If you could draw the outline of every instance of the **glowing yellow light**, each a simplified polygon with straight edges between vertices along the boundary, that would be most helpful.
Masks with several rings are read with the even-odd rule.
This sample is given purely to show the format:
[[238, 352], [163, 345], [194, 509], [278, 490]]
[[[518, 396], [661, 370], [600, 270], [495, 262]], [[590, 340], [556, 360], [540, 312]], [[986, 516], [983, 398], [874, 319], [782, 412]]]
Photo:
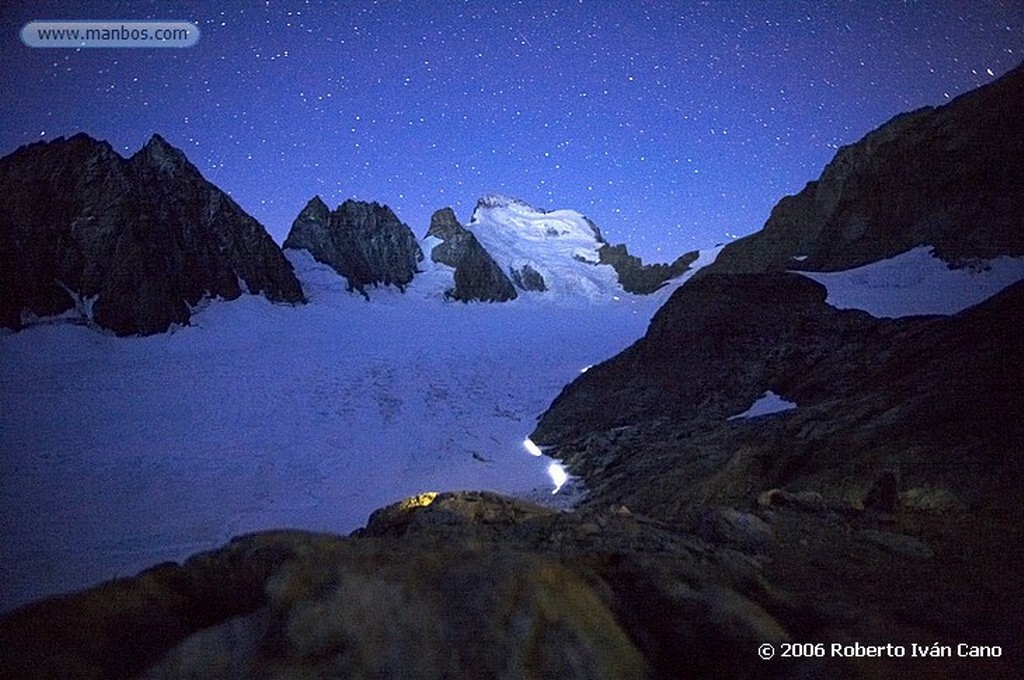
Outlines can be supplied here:
[[428, 506], [435, 500], [438, 495], [438, 492], [426, 492], [408, 498], [401, 502], [400, 510], [407, 511], [415, 508]]
[[534, 456], [539, 457], [543, 455], [541, 449], [530, 439], [528, 438], [524, 440], [523, 445], [527, 452]]
[[568, 474], [564, 467], [559, 462], [552, 462], [548, 467], [547, 471], [553, 483], [555, 484], [555, 488], [552, 492], [552, 494], [556, 494], [568, 480]]

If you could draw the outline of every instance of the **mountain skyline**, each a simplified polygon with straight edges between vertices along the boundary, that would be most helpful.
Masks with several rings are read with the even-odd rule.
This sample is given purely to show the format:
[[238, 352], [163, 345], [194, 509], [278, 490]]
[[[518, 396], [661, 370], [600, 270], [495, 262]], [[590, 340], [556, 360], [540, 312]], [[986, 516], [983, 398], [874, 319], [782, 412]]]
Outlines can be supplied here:
[[[427, 228], [432, 211], [449, 204], [466, 221], [478, 196], [494, 192], [516, 196], [539, 208], [572, 207], [599, 223], [611, 242], [627, 242], [646, 262], [667, 261], [684, 252], [759, 230], [779, 196], [796, 193], [836, 151], [901, 111], [940, 103], [1000, 76], [1021, 60], [1024, 9], [1013, 3], [987, 2], [948, 6], [726, 3], [688, 4], [522, 3], [502, 7], [441, 3], [290, 3], [205, 9], [193, 3], [42, 3], [0, 11], [3, 91], [19, 95], [3, 98], [0, 154], [32, 141], [85, 132], [126, 153], [155, 131], [183, 150], [211, 182], [222, 188], [281, 243], [294, 216], [314, 192], [334, 206], [350, 198], [388, 203], [418, 234]], [[203, 33], [195, 47], [181, 50], [66, 50], [29, 48], [18, 42], [17, 33], [28, 20], [59, 19], [176, 19], [194, 22]]]

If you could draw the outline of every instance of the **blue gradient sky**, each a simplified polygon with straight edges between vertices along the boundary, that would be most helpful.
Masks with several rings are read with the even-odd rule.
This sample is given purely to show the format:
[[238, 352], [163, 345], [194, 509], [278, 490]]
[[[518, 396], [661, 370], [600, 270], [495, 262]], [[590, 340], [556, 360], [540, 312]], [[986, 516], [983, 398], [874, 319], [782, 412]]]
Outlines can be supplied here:
[[[612, 242], [624, 242], [647, 260], [661, 260], [759, 230], [777, 200], [815, 178], [839, 145], [851, 143], [895, 114], [925, 105], [937, 105], [999, 76], [1024, 59], [1024, 3], [1016, 1], [926, 2], [622, 2], [589, 0], [565, 2], [96, 2], [32, 2], [0, 7], [0, 154], [24, 144], [83, 131], [130, 155], [155, 131], [186, 152], [199, 169], [264, 224], [279, 243], [307, 199], [318, 193], [332, 207], [349, 197], [387, 203], [422, 237], [433, 210], [450, 205], [464, 222], [481, 193], [503, 192], [543, 208], [573, 208], [590, 216]], [[17, 32], [30, 19], [183, 19], [199, 24], [203, 35], [196, 47], [179, 50], [33, 50], [22, 45]]]

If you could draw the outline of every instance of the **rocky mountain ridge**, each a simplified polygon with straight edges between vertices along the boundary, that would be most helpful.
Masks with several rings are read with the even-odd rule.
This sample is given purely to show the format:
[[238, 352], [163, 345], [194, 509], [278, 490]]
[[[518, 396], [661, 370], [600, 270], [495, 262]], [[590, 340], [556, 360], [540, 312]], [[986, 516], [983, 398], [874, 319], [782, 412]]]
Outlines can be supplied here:
[[440, 239], [441, 243], [431, 248], [431, 260], [454, 268], [454, 286], [445, 292], [446, 296], [465, 302], [476, 300], [487, 302], [500, 302], [515, 299], [518, 295], [512, 282], [481, 244], [475, 235], [460, 224], [450, 207], [434, 212], [426, 237]]
[[172, 325], [187, 323], [195, 306], [206, 297], [233, 299], [245, 292], [261, 294], [273, 301], [297, 303], [305, 300], [291, 267], [269, 235], [229, 197], [207, 181], [183, 154], [157, 135], [129, 159], [120, 156], [107, 144], [82, 135], [29, 145], [0, 160], [0, 277], [5, 294], [0, 302], [0, 325], [20, 329], [24, 315], [43, 317], [68, 313], [121, 335], [164, 332]]
[[1024, 63], [987, 86], [964, 94], [944, 106], [901, 114], [853, 144], [841, 148], [816, 181], [809, 182], [799, 194], [781, 199], [761, 231], [728, 244], [712, 266], [700, 275], [718, 272], [753, 272], [786, 270], [829, 271], [848, 269], [895, 255], [921, 245], [931, 245], [943, 260], [954, 265], [976, 260], [1024, 253], [1024, 166], [1019, 159], [1024, 156]]
[[[1024, 476], [1020, 456], [1024, 355], [1017, 331], [1024, 319], [1024, 282], [1019, 281], [983, 302], [952, 315], [876, 318], [864, 311], [831, 307], [824, 287], [795, 271], [848, 269], [926, 245], [952, 267], [967, 263], [982, 271], [994, 257], [1021, 256], [1022, 212], [1023, 67], [938, 109], [903, 115], [838, 153], [819, 181], [779, 203], [763, 231], [727, 246], [716, 261], [679, 287], [652, 320], [646, 334], [626, 351], [592, 368], [566, 387], [540, 419], [531, 440], [586, 481], [592, 493], [582, 509], [618, 505], [752, 553], [767, 551], [766, 578], [793, 593], [853, 639], [880, 639], [902, 625], [938, 640], [984, 639], [1015, 655], [1007, 630], [1020, 630], [1021, 597], [1004, 576], [1003, 557], [1024, 555], [1020, 532], [1012, 528], [1022, 519], [1018, 495]], [[791, 404], [787, 410], [751, 417], [741, 415], [770, 394]], [[975, 598], [978, 590], [991, 594], [984, 604]], [[889, 556], [865, 558], [879, 547]]]
[[[6, 189], [0, 205], [0, 279], [8, 293], [0, 304], [0, 326], [15, 329], [49, 316], [91, 325], [123, 335], [159, 333], [189, 321], [196, 305], [208, 298], [234, 299], [243, 293], [262, 294], [272, 301], [298, 303], [306, 299], [286, 257], [259, 223], [201, 175], [184, 154], [157, 134], [131, 158], [122, 158], [106, 143], [81, 135], [28, 145], [0, 160], [0, 182]], [[451, 283], [438, 294], [459, 301], [501, 302], [517, 298], [517, 291], [559, 294], [579, 297], [610, 296], [623, 290], [644, 295], [685, 272], [695, 253], [670, 265], [646, 266], [622, 247], [605, 244], [594, 224], [574, 211], [541, 211], [513, 199], [490, 195], [478, 202], [473, 218], [516, 205], [518, 226], [560, 219], [585, 225], [586, 254], [548, 247], [490, 219], [489, 226], [503, 232], [501, 265], [473, 230], [479, 225], [461, 226], [450, 209], [435, 217], [448, 226], [431, 226], [424, 238], [430, 240], [432, 263], [450, 271]], [[315, 259], [330, 266], [347, 281], [350, 290], [369, 298], [368, 288], [391, 285], [403, 291], [421, 271], [424, 255], [419, 240], [388, 206], [348, 199], [332, 211], [316, 196], [297, 215], [283, 248], [308, 250]]]
[[282, 248], [304, 249], [310, 252], [316, 260], [328, 264], [348, 281], [350, 291], [357, 291], [369, 300], [366, 286], [393, 285], [404, 291], [418, 270], [417, 266], [423, 259], [423, 252], [409, 227], [400, 221], [390, 208], [375, 203], [347, 200], [331, 212], [317, 195], [307, 205], [295, 220]]
[[[407, 225], [402, 224], [387, 206], [349, 200], [332, 213], [318, 196], [311, 200], [295, 221], [283, 247], [308, 250], [316, 260], [329, 264], [350, 282], [350, 287], [367, 297], [365, 286], [395, 286], [402, 292], [421, 271], [422, 248], [429, 249], [431, 262], [450, 269], [451, 284], [444, 289], [443, 298], [465, 302], [503, 302], [515, 299], [522, 293], [549, 293], [548, 297], [609, 298], [623, 291], [639, 295], [650, 294], [688, 271], [699, 253], [688, 253], [669, 265], [646, 265], [623, 245], [608, 245], [595, 223], [574, 210], [540, 210], [518, 199], [492, 194], [479, 198], [468, 225], [461, 225], [451, 207], [435, 212], [421, 246]], [[353, 216], [357, 209], [364, 217]]]

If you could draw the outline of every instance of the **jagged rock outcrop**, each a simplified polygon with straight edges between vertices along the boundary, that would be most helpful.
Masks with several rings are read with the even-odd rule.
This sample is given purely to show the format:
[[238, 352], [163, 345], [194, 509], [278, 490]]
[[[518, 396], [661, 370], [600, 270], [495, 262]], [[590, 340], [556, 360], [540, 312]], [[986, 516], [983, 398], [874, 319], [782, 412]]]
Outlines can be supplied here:
[[[754, 490], [810, 484], [862, 502], [887, 470], [902, 466], [904, 487], [935, 485], [982, 504], [989, 473], [1018, 478], [1020, 471], [1007, 443], [1024, 435], [1016, 415], [1024, 406], [1018, 385], [1024, 373], [1024, 359], [1014, 335], [1017, 322], [1024, 321], [1024, 283], [1019, 283], [981, 305], [951, 317], [873, 318], [863, 312], [833, 309], [824, 303], [824, 289], [796, 274], [718, 275], [700, 278], [684, 285], [655, 317], [646, 336], [622, 354], [591, 369], [564, 389], [530, 436], [538, 445], [561, 445], [557, 452], [608, 502], [622, 502], [664, 519], [679, 514], [696, 498], [730, 504], [748, 499]], [[731, 420], [769, 389], [796, 403], [799, 408], [764, 418]]]
[[0, 161], [0, 284], [4, 291], [0, 304], [0, 325], [20, 329], [24, 314], [45, 317], [76, 310], [78, 315], [120, 335], [164, 332], [173, 324], [188, 324], [192, 307], [205, 297], [236, 298], [245, 291], [283, 302], [304, 302], [301, 287], [285, 257], [260, 224], [244, 212], [231, 198], [205, 180], [184, 154], [156, 135], [128, 160], [119, 155], [107, 144], [82, 135], [24, 146]]
[[716, 272], [753, 272], [792, 269], [823, 271], [848, 269], [897, 254], [919, 245], [931, 245], [942, 259], [954, 265], [977, 258], [1024, 254], [1024, 153], [1024, 63], [995, 82], [961, 96], [940, 108], [926, 108], [894, 118], [855, 144], [841, 148], [817, 181], [810, 182], [799, 194], [780, 200], [761, 231], [727, 245], [714, 263], [696, 275], [701, 276]]
[[427, 236], [443, 240], [431, 250], [431, 260], [454, 267], [454, 287], [445, 293], [451, 298], [465, 302], [474, 300], [488, 302], [501, 302], [517, 298], [517, 294], [510, 280], [483, 247], [475, 236], [459, 223], [451, 208], [444, 208], [433, 214]]
[[311, 199], [295, 220], [284, 243], [284, 248], [305, 249], [318, 261], [329, 265], [348, 280], [350, 291], [356, 291], [368, 298], [366, 286], [393, 285], [403, 291], [413, 279], [423, 258], [423, 253], [413, 233], [408, 226], [401, 222], [390, 208], [376, 203], [347, 200], [332, 212], [318, 196]]
[[520, 268], [511, 267], [511, 271], [512, 279], [515, 285], [521, 289], [527, 291], [543, 292], [547, 290], [547, 285], [542, 275], [528, 263], [524, 263]]
[[683, 254], [670, 264], [657, 264], [644, 265], [642, 259], [629, 253], [625, 244], [611, 245], [606, 243], [598, 252], [601, 264], [610, 264], [617, 273], [623, 289], [630, 293], [642, 295], [653, 293], [672, 279], [676, 278], [689, 270], [690, 265], [698, 258], [700, 252], [694, 251]]
[[[583, 509], [618, 505], [757, 554], [771, 554], [765, 577], [858, 639], [887, 634], [906, 643], [976, 637], [1010, 652], [1013, 628], [1024, 599], [1005, 573], [1005, 555], [1024, 551], [1017, 525], [1024, 519], [1017, 499], [1024, 475], [1016, 442], [1022, 441], [1024, 358], [1017, 331], [1024, 322], [1024, 281], [981, 304], [951, 317], [876, 319], [860, 311], [836, 310], [824, 304], [824, 291], [795, 274], [711, 275], [685, 283], [655, 319], [647, 335], [623, 354], [590, 369], [564, 391], [542, 417], [531, 439], [585, 480], [591, 492]], [[798, 404], [796, 409], [760, 417], [732, 419], [769, 389]], [[731, 509], [708, 522], [707, 505]], [[979, 587], [995, 596], [983, 605], [974, 598]]]

